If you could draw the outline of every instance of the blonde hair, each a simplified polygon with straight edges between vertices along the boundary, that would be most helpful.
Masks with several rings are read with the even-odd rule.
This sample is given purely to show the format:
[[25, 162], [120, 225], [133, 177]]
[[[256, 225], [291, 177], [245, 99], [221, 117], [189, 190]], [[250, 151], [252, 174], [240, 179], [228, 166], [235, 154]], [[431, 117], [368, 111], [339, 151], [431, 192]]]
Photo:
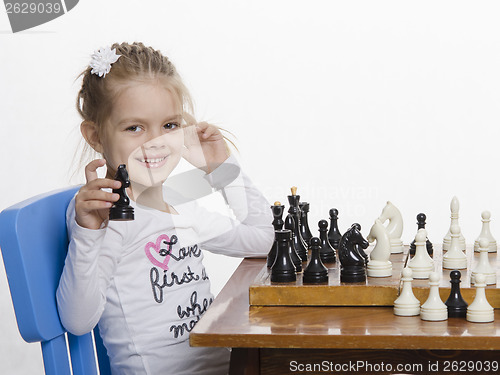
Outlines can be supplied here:
[[[110, 71], [103, 78], [91, 73], [92, 67], [87, 67], [77, 78], [82, 77], [82, 86], [78, 93], [76, 101], [76, 107], [83, 120], [93, 122], [97, 128], [97, 133], [100, 138], [104, 135], [104, 124], [110, 115], [115, 99], [128, 82], [132, 81], [145, 82], [157, 80], [163, 83], [174, 95], [183, 115], [189, 114], [193, 117], [193, 102], [189, 92], [171, 61], [158, 50], [146, 46], [142, 43], [136, 42], [130, 44], [125, 42], [120, 44], [114, 43], [110, 49], [116, 49], [116, 54], [120, 56], [118, 60], [112, 64]], [[85, 141], [79, 163], [81, 167], [91, 157], [96, 155]], [[235, 144], [224, 136], [224, 139], [234, 145]]]
[[165, 82], [177, 97], [184, 112], [193, 113], [193, 103], [190, 95], [175, 67], [167, 57], [162, 55], [161, 52], [138, 42], [131, 43], [112, 44], [111, 49], [115, 49], [120, 58], [113, 64], [109, 73], [104, 78], [92, 73], [90, 66], [78, 76], [83, 76], [82, 86], [77, 96], [76, 107], [83, 120], [93, 122], [101, 130], [104, 123], [110, 114], [113, 103], [120, 86], [132, 80], [140, 81], [155, 80], [161, 80]]
[[[193, 113], [193, 103], [189, 92], [171, 61], [159, 51], [138, 42], [130, 44], [125, 42], [120, 44], [114, 43], [110, 49], [116, 49], [116, 54], [120, 55], [119, 59], [112, 64], [110, 72], [103, 77], [91, 73], [92, 67], [87, 67], [78, 77], [82, 77], [82, 85], [77, 95], [76, 106], [78, 112], [84, 121], [89, 121], [95, 124], [98, 137], [102, 139], [104, 132], [104, 124], [110, 115], [115, 100], [119, 93], [131, 81], [145, 82], [153, 80], [157, 80], [165, 84], [174, 95], [183, 112]], [[94, 158], [97, 153], [84, 141], [79, 164], [81, 168], [90, 159]]]

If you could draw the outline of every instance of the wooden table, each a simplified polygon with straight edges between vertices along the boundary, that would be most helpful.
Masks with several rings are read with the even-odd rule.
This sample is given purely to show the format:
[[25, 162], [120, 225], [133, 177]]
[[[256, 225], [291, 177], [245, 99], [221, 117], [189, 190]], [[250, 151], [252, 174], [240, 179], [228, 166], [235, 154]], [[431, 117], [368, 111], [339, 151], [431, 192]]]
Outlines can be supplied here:
[[244, 259], [238, 268], [190, 335], [190, 342], [193, 346], [232, 347], [231, 374], [280, 374], [301, 373], [314, 374], [337, 373], [378, 374], [404, 373], [409, 374], [444, 374], [463, 373], [465, 369], [472, 374], [486, 374], [500, 373], [500, 311], [495, 309], [495, 321], [491, 323], [469, 323], [465, 319], [453, 318], [439, 322], [422, 321], [419, 317], [399, 317], [394, 315], [391, 307], [365, 307], [249, 306], [249, 287], [265, 264], [265, 259]]

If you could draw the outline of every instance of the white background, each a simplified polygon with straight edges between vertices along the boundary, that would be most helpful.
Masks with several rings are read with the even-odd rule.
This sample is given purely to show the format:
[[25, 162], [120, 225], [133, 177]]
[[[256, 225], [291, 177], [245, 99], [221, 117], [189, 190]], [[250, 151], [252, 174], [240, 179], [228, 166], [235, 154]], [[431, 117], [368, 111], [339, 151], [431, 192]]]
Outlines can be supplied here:
[[[416, 230], [415, 217], [418, 212], [426, 212], [430, 240], [439, 243], [449, 227], [449, 203], [455, 194], [461, 202], [460, 223], [468, 244], [480, 233], [480, 213], [487, 209], [492, 212], [492, 234], [500, 238], [500, 179], [497, 172], [500, 113], [500, 4], [495, 1], [213, 1], [82, 0], [71, 12], [49, 23], [21, 33], [12, 34], [4, 8], [0, 7], [0, 210], [36, 194], [84, 181], [81, 170], [72, 177], [79, 154], [79, 118], [73, 105], [80, 82], [74, 80], [85, 67], [93, 50], [116, 41], [140, 41], [159, 49], [173, 60], [195, 99], [197, 118], [217, 124], [235, 133], [241, 164], [270, 201], [285, 201], [291, 185], [297, 185], [302, 199], [311, 203], [310, 224], [314, 230], [319, 219], [327, 218], [329, 208], [338, 207], [342, 232], [355, 221], [362, 224], [364, 235], [389, 199], [401, 210], [405, 223], [403, 242], [409, 243]], [[17, 330], [4, 271], [0, 276], [0, 374], [42, 374], [39, 344], [24, 344]], [[207, 266], [217, 293], [239, 260], [209, 257]]]

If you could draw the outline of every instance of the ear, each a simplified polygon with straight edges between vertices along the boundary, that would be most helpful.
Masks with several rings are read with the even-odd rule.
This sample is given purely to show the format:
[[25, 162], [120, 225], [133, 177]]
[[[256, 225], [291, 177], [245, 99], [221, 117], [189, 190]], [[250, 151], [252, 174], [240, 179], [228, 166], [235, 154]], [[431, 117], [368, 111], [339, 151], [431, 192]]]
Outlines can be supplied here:
[[102, 154], [103, 150], [102, 143], [99, 137], [98, 128], [94, 122], [90, 121], [82, 121], [80, 128], [82, 135], [88, 144], [96, 151]]

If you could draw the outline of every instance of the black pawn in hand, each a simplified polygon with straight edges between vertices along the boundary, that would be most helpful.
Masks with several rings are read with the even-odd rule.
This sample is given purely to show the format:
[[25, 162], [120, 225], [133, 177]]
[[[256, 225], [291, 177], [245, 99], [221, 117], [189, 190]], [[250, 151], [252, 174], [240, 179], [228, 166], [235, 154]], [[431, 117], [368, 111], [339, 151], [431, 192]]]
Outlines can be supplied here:
[[130, 182], [126, 168], [125, 164], [121, 164], [118, 168], [116, 173], [115, 180], [120, 181], [122, 184], [119, 189], [113, 189], [113, 193], [116, 193], [120, 195], [119, 199], [110, 209], [109, 216], [109, 220], [122, 221], [127, 221], [134, 220], [134, 208], [130, 206], [130, 200], [127, 195], [125, 189], [130, 186]]
[[461, 273], [457, 270], [453, 270], [450, 274], [450, 279], [451, 287], [450, 294], [448, 298], [445, 303], [447, 307], [448, 313], [448, 317], [458, 317], [465, 318], [467, 314], [467, 309], [468, 305], [463, 298], [460, 291]]
[[[419, 213], [416, 218], [417, 220], [418, 229], [425, 229], [426, 221], [426, 215], [423, 213]], [[429, 255], [432, 256], [433, 254], [433, 246], [429, 239], [427, 237], [426, 242], [426, 248]], [[410, 255], [415, 255], [416, 248], [415, 241], [416, 240], [413, 240], [410, 245]]]
[[313, 284], [328, 283], [328, 269], [324, 265], [321, 260], [320, 254], [321, 244], [321, 240], [316, 237], [311, 237], [311, 257], [309, 263], [303, 273], [303, 284]]

